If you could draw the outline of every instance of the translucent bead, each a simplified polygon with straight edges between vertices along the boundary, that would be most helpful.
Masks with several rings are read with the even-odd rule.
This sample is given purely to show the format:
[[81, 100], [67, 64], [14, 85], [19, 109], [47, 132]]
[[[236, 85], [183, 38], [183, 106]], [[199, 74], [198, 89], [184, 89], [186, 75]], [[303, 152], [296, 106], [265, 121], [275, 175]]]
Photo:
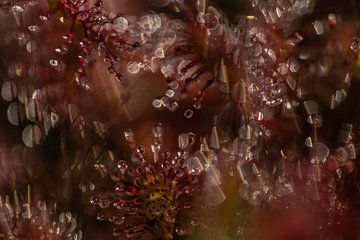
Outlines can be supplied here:
[[278, 68], [278, 72], [282, 75], [286, 75], [288, 72], [289, 68], [288, 64], [284, 63], [280, 63]]
[[186, 166], [188, 173], [193, 175], [197, 175], [201, 174], [201, 173], [204, 169], [202, 163], [201, 165], [200, 159], [196, 156], [192, 156], [186, 160]]
[[154, 21], [156, 28], [160, 28], [162, 24], [161, 17], [158, 15], [154, 15]]
[[60, 214], [59, 217], [59, 221], [62, 223], [68, 223], [70, 222], [72, 218], [72, 214], [69, 212], [64, 212]]
[[178, 89], [179, 85], [180, 84], [176, 81], [173, 81], [169, 83], [169, 87], [174, 90]]
[[128, 28], [128, 22], [126, 18], [122, 17], [119, 17], [115, 19], [113, 23], [113, 29], [119, 33], [121, 33], [125, 32]]
[[59, 61], [54, 59], [50, 59], [52, 60], [49, 60], [50, 65], [54, 67], [57, 67], [59, 65]]
[[179, 236], [185, 236], [186, 235], [186, 231], [181, 227], [176, 227], [175, 229], [175, 233]]
[[352, 132], [353, 126], [352, 124], [344, 123], [346, 124], [342, 124], [341, 129], [338, 135], [338, 140], [342, 143], [348, 143], [350, 141]]
[[[210, 12], [208, 13], [204, 16], [204, 20], [205, 26], [207, 29], [212, 30], [216, 29], [219, 25], [219, 19], [214, 13]], [[200, 21], [202, 21], [201, 19]]]
[[290, 58], [288, 61], [288, 63], [287, 63], [289, 66], [290, 71], [296, 73], [294, 72], [298, 72], [300, 68], [300, 65], [298, 60], [294, 58]]
[[289, 75], [286, 77], [286, 81], [291, 90], [295, 91], [297, 82], [296, 81], [296, 80], [293, 76]]
[[161, 40], [162, 43], [169, 46], [174, 44], [175, 40], [176, 40], [177, 36], [175, 32], [171, 30], [167, 31], [166, 31], [163, 36]]
[[327, 32], [329, 27], [327, 23], [322, 21], [317, 20], [315, 21], [314, 21], [313, 25], [317, 35], [321, 35]]
[[313, 145], [313, 146], [310, 151], [311, 160], [314, 164], [314, 162], [319, 162], [324, 163], [329, 155], [330, 150], [329, 149], [324, 143], [319, 142], [315, 142]]
[[190, 142], [190, 138], [189, 134], [185, 133], [181, 134], [179, 134], [178, 139], [178, 145], [179, 149], [184, 150], [188, 147]]
[[10, 8], [10, 12], [16, 14], [22, 13], [25, 9], [22, 7], [18, 5], [15, 5]]
[[24, 111], [23, 107], [20, 103], [14, 102], [13, 102], [8, 106], [7, 111], [7, 117], [9, 122], [13, 125], [19, 125], [19, 123], [23, 120], [24, 116]]
[[121, 172], [123, 174], [125, 173], [128, 167], [127, 163], [125, 161], [121, 160], [120, 160], [117, 165], [118, 168]]
[[174, 102], [172, 102], [168, 105], [165, 107], [171, 112], [175, 112], [178, 108], [179, 105], [178, 104], [175, 100]]
[[135, 62], [132, 62], [128, 63], [127, 67], [127, 71], [132, 74], [136, 74], [140, 71], [140, 67], [139, 63]]
[[275, 188], [276, 194], [280, 197], [288, 196], [294, 192], [294, 186], [292, 182], [286, 177], [284, 177], [280, 176], [277, 180], [275, 184]]
[[37, 43], [36, 42], [32, 40], [33, 41], [29, 41], [26, 45], [26, 49], [28, 53], [32, 53], [36, 51], [38, 47]]
[[7, 82], [3, 82], [1, 89], [1, 97], [6, 101], [12, 101], [17, 95], [17, 89], [16, 84], [10, 81], [5, 81]]
[[29, 31], [36, 33], [37, 33], [41, 31], [41, 28], [39, 26], [35, 25], [31, 25], [29, 26], [28, 27]]
[[199, 101], [195, 103], [194, 103], [193, 107], [196, 109], [199, 109], [197, 110], [201, 109], [202, 106], [200, 101]]
[[40, 143], [42, 136], [41, 129], [36, 125], [27, 125], [29, 126], [25, 127], [22, 133], [22, 139], [24, 143], [27, 147], [32, 147], [36, 145], [40, 144]]
[[106, 217], [103, 213], [98, 213], [97, 216], [97, 220], [102, 221], [103, 221], [107, 218]]
[[314, 115], [318, 114], [319, 110], [319, 106], [318, 103], [312, 100], [306, 100], [308, 101], [304, 101], [303, 103], [306, 110], [309, 115]]
[[152, 106], [156, 108], [160, 108], [164, 106], [162, 101], [160, 99], [156, 99], [152, 101]]
[[167, 90], [165, 94], [167, 97], [172, 98], [174, 97], [175, 93], [175, 91], [173, 90]]
[[165, 57], [164, 50], [163, 48], [157, 48], [155, 51], [155, 56], [159, 58], [164, 58]]
[[193, 114], [193, 110], [189, 109], [188, 109], [184, 111], [184, 116], [189, 119], [190, 118], [192, 118]]

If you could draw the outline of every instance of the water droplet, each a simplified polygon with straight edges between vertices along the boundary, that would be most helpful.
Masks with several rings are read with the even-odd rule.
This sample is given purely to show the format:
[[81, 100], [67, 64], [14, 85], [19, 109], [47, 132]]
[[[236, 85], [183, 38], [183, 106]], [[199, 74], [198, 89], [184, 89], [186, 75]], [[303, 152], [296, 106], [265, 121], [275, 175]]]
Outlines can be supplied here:
[[204, 169], [198, 157], [194, 156], [192, 156], [186, 160], [186, 166], [188, 173], [193, 175], [197, 175], [201, 174]]
[[166, 106], [169, 111], [171, 112], [175, 112], [178, 108], [178, 104], [175, 100], [174, 102], [171, 102]]
[[163, 102], [159, 99], [156, 99], [152, 101], [152, 106], [156, 108], [160, 108], [164, 106]]
[[165, 94], [166, 96], [170, 98], [174, 97], [175, 93], [175, 91], [173, 90], [167, 90]]
[[159, 58], [164, 58], [165, 56], [164, 49], [162, 48], [157, 48], [155, 51], [155, 56]]
[[97, 216], [97, 220], [102, 221], [103, 221], [107, 218], [106, 217], [103, 213], [98, 213]]
[[315, 115], [319, 113], [319, 107], [318, 103], [314, 102], [316, 101], [310, 100], [306, 100], [308, 101], [304, 101], [303, 104], [309, 116], [310, 115]]
[[53, 112], [51, 112], [50, 116], [51, 124], [53, 128], [55, 127], [59, 120], [59, 116], [55, 113]]
[[319, 20], [315, 20], [317, 21], [314, 21], [313, 25], [317, 35], [321, 35], [328, 31], [329, 26], [328, 25], [327, 23]]
[[128, 166], [126, 162], [122, 160], [120, 160], [119, 162], [118, 160], [117, 168], [122, 172], [120, 173], [125, 174], [126, 170], [127, 170]]
[[10, 65], [8, 69], [8, 75], [13, 78], [17, 77], [21, 77], [23, 76], [25, 72], [25, 68], [24, 64], [20, 63], [17, 63]]
[[267, 48], [264, 49], [264, 50], [266, 54], [270, 57], [273, 62], [276, 62], [277, 58], [275, 51], [271, 49]]
[[128, 28], [128, 22], [126, 18], [122, 17], [118, 17], [114, 20], [113, 25], [113, 29], [119, 33], [121, 33], [125, 32]]
[[32, 40], [33, 41], [29, 41], [26, 45], [26, 49], [28, 53], [32, 53], [36, 51], [38, 47], [37, 43], [36, 42]]
[[337, 18], [336, 14], [332, 13], [331, 12], [328, 16], [328, 20], [329, 24], [334, 25], [338, 24], [337, 23]]
[[300, 67], [299, 61], [298, 60], [294, 58], [291, 58], [289, 59], [287, 65], [288, 63], [291, 72], [295, 72], [294, 73], [299, 71]]
[[282, 75], [284, 75], [288, 73], [289, 68], [288, 64], [284, 63], [280, 63], [278, 68], [278, 72]]
[[107, 199], [100, 199], [99, 202], [99, 207], [102, 208], [106, 208], [110, 206], [110, 201]]
[[62, 223], [68, 223], [70, 222], [72, 218], [72, 214], [69, 212], [64, 212], [60, 214], [59, 217], [59, 221]]
[[8, 106], [7, 111], [7, 117], [9, 122], [13, 125], [19, 125], [19, 123], [23, 120], [24, 116], [24, 109], [22, 104], [15, 102], [13, 102]]
[[1, 94], [2, 98], [6, 101], [12, 101], [17, 95], [17, 89], [16, 84], [10, 81], [5, 81], [7, 82], [3, 82], [1, 89]]
[[197, 110], [201, 109], [202, 106], [200, 101], [196, 101], [198, 102], [194, 103], [193, 107], [196, 109], [199, 109]]
[[293, 76], [289, 75], [286, 77], [286, 81], [291, 90], [295, 91], [297, 82], [296, 81]]
[[319, 162], [324, 163], [326, 159], [329, 155], [329, 148], [323, 143], [319, 142], [315, 142], [313, 145], [313, 146], [310, 151], [310, 155], [312, 163], [313, 162]]
[[188, 109], [184, 111], [184, 116], [189, 119], [192, 118], [193, 114], [193, 110], [189, 109]]
[[184, 150], [189, 146], [190, 138], [189, 139], [189, 134], [185, 133], [181, 134], [178, 137], [178, 145], [179, 149]]
[[136, 62], [129, 62], [127, 66], [127, 71], [132, 74], [137, 74], [140, 70], [140, 64]]
[[174, 90], [178, 89], [179, 85], [180, 84], [176, 81], [173, 81], [169, 83], [169, 87], [173, 90]]
[[35, 145], [41, 144], [40, 143], [42, 136], [41, 129], [36, 125], [27, 125], [29, 126], [25, 127], [22, 133], [22, 139], [24, 143], [27, 147], [32, 147]]
[[26, 98], [25, 101], [24, 105], [25, 107], [25, 111], [27, 119], [33, 122], [35, 122], [38, 120], [38, 116], [41, 111], [42, 110], [40, 105], [39, 104], [35, 99], [31, 98]]
[[186, 232], [182, 227], [176, 227], [175, 229], [175, 233], [179, 236], [185, 236]]
[[305, 146], [309, 147], [309, 148], [313, 147], [313, 145], [311, 137], [307, 137], [305, 140]]
[[35, 25], [31, 25], [29, 26], [28, 27], [29, 31], [36, 33], [38, 33], [42, 30], [41, 29], [39, 26]]
[[59, 65], [59, 61], [54, 59], [50, 59], [52, 60], [49, 60], [50, 65], [54, 67], [60, 66]]
[[23, 9], [22, 7], [18, 5], [15, 5], [10, 8], [10, 12], [16, 14], [22, 13], [24, 11], [24, 7]]
[[213, 8], [209, 8], [213, 11], [209, 11], [205, 14], [204, 19], [199, 19], [200, 21], [204, 21], [205, 25], [205, 26], [207, 29], [212, 30], [216, 29], [219, 25], [219, 16], [218, 18], [217, 14]]
[[48, 17], [43, 15], [41, 15], [39, 16], [40, 20], [45, 21], [49, 20], [48, 19]]

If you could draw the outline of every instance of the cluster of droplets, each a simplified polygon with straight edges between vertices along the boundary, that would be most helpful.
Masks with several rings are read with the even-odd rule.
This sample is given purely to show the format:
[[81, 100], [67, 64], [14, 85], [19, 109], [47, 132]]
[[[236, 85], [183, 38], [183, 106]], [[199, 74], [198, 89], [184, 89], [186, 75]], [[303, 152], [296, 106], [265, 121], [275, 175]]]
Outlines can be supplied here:
[[194, 194], [199, 191], [199, 185], [201, 180], [202, 170], [199, 161], [191, 151], [196, 141], [195, 135], [191, 133], [179, 135], [178, 151], [173, 154], [167, 151], [162, 148], [163, 140], [163, 130], [161, 124], [154, 128], [153, 132], [154, 140], [151, 146], [152, 159], [147, 159], [148, 154], [145, 151], [145, 147], [136, 145], [134, 133], [130, 130], [125, 132], [125, 137], [132, 152], [131, 161], [118, 160], [115, 170], [107, 169], [111, 174], [111, 178], [115, 182], [114, 191], [109, 194], [103, 195], [93, 195], [90, 200], [91, 203], [98, 206], [104, 210], [97, 215], [98, 220], [102, 221], [107, 220], [115, 224], [114, 235], [119, 237], [124, 236], [129, 238], [134, 237], [154, 237], [157, 239], [172, 239], [174, 233], [178, 232], [181, 227], [179, 221], [186, 212], [193, 208], [191, 199]]
[[[191, 133], [181, 134], [178, 138], [178, 151], [172, 154], [163, 149], [164, 134], [161, 126], [156, 126], [153, 131], [154, 141], [151, 147], [152, 159], [148, 159], [145, 147], [137, 145], [133, 131], [125, 131], [125, 137], [132, 152], [130, 161], [116, 160], [115, 155], [102, 140], [94, 145], [86, 145], [92, 137], [106, 139], [107, 126], [101, 122], [88, 120], [75, 105], [69, 105], [67, 114], [73, 127], [77, 128], [82, 142], [94, 155], [95, 167], [103, 177], [110, 176], [115, 183], [114, 191], [109, 194], [91, 196], [90, 203], [104, 210], [96, 216], [99, 221], [107, 220], [115, 224], [114, 235], [118, 237], [153, 237], [157, 239], [173, 239], [173, 232], [181, 236], [185, 232], [179, 222], [183, 212], [193, 207], [190, 200], [198, 190], [204, 192], [206, 206], [217, 206], [224, 202], [226, 197], [222, 189], [222, 173], [239, 177], [240, 185], [239, 190], [241, 199], [256, 207], [264, 203], [277, 203], [284, 198], [298, 196], [305, 192], [301, 199], [305, 204], [312, 200], [320, 200], [327, 196], [326, 209], [335, 216], [343, 213], [347, 207], [339, 198], [334, 189], [346, 173], [353, 171], [356, 152], [351, 124], [345, 124], [340, 132], [337, 147], [333, 152], [319, 139], [318, 130], [323, 122], [317, 102], [310, 100], [302, 101], [306, 89], [298, 78], [303, 68], [312, 77], [328, 77], [333, 64], [330, 58], [344, 51], [335, 39], [330, 45], [331, 54], [312, 56], [311, 52], [300, 48], [296, 55], [290, 53], [305, 38], [293, 29], [300, 17], [313, 11], [311, 1], [251, 1], [261, 11], [267, 23], [281, 28], [290, 37], [283, 39], [263, 25], [262, 19], [252, 16], [240, 17], [237, 25], [231, 28], [219, 11], [212, 7], [205, 9], [205, 1], [198, 1], [198, 22], [206, 27], [208, 35], [213, 37], [226, 36], [226, 47], [233, 65], [243, 74], [243, 78], [231, 87], [227, 66], [230, 58], [224, 58], [216, 64], [214, 74], [199, 60], [199, 53], [191, 46], [191, 37], [184, 32], [188, 24], [160, 14], [150, 14], [139, 17], [118, 15], [109, 17], [105, 12], [100, 1], [93, 3], [83, 0], [67, 1], [63, 0], [62, 4], [74, 14], [83, 25], [86, 37], [78, 43], [80, 47], [79, 64], [74, 76], [75, 83], [86, 90], [91, 89], [85, 73], [98, 52], [103, 57], [108, 73], [124, 84], [123, 75], [119, 70], [124, 59], [124, 75], [135, 75], [142, 72], [159, 73], [168, 81], [166, 93], [151, 103], [155, 108], [176, 111], [180, 100], [191, 97], [194, 105], [184, 111], [185, 118], [192, 118], [195, 109], [201, 109], [201, 100], [206, 89], [218, 78], [223, 93], [234, 96], [243, 115], [241, 125], [234, 139], [214, 125], [209, 139], [203, 138], [198, 151], [193, 151], [197, 138]], [[37, 145], [59, 121], [59, 114], [48, 103], [45, 89], [28, 84], [24, 87], [17, 80], [25, 77], [38, 78], [40, 66], [16, 63], [9, 67], [9, 80], [2, 84], [1, 95], [4, 100], [11, 102], [6, 112], [11, 124], [18, 125], [25, 120], [29, 125], [25, 127], [22, 134], [23, 141], [28, 148]], [[298, 157], [295, 150], [271, 149], [272, 133], [266, 126], [265, 122], [274, 118], [276, 106], [281, 106], [281, 115], [296, 120], [294, 110], [299, 106], [304, 106], [312, 132], [311, 136], [304, 139], [310, 156]], [[39, 24], [22, 26], [23, 31], [17, 31], [14, 38], [31, 55], [41, 47], [34, 36], [45, 30]], [[55, 56], [46, 62], [56, 73], [64, 73], [66, 66], [62, 60], [74, 42], [72, 33], [65, 33], [54, 52]], [[329, 14], [326, 19], [315, 20], [312, 24], [313, 34], [323, 37], [341, 22], [340, 16]], [[336, 108], [347, 96], [345, 88], [350, 84], [351, 75], [346, 68], [339, 90], [330, 96], [330, 108]], [[355, 37], [348, 50], [353, 58], [357, 57], [360, 48], [359, 39]], [[94, 183], [82, 183], [79, 187], [82, 192], [95, 191]], [[16, 20], [19, 20], [25, 6], [16, 5]], [[294, 91], [299, 100], [291, 99], [287, 94], [287, 87]], [[73, 225], [72, 216], [67, 213], [60, 218]], [[14, 212], [7, 204], [5, 208], [7, 216], [15, 217]], [[167, 6], [171, 1], [154, 1], [155, 6]], [[41, 15], [39, 19], [46, 22], [52, 17]], [[71, 239], [80, 239], [82, 234], [74, 234]], [[67, 20], [62, 17], [58, 20], [63, 23]]]
[[[48, 102], [47, 90], [45, 86], [47, 79], [46, 67], [42, 63], [38, 52], [42, 50], [39, 45], [39, 34], [48, 30], [44, 19], [35, 14], [36, 18], [27, 16], [27, 11], [33, 10], [35, 12], [40, 12], [43, 7], [41, 2], [33, 1], [25, 10], [18, 12], [14, 19], [17, 21], [10, 21], [9, 25], [16, 29], [8, 35], [15, 40], [14, 42], [18, 47], [17, 55], [8, 66], [8, 73], [5, 81], [2, 82], [1, 93], [3, 100], [10, 102], [7, 108], [7, 118], [12, 125], [23, 126], [22, 139], [26, 146], [32, 147], [41, 143], [50, 130], [56, 126], [59, 120], [59, 116], [57, 112]], [[48, 62], [49, 66], [57, 69], [62, 68], [61, 64], [56, 60], [53, 59]], [[30, 19], [24, 20], [19, 20], [27, 17]], [[19, 59], [21, 55], [24, 59]]]
[[292, 34], [297, 28], [301, 20], [304, 16], [309, 15], [313, 12], [315, 5], [315, 1], [309, 0], [295, 0], [297, 1], [289, 0], [283, 0], [279, 1], [275, 0], [267, 1], [251, 0], [252, 6], [256, 8], [260, 11], [264, 18], [267, 23], [274, 25], [283, 30], [286, 35]]
[[37, 201], [36, 204], [32, 202], [30, 191], [30, 186], [28, 186], [27, 202], [23, 202], [23, 197], [18, 195], [17, 191], [14, 189], [14, 198], [12, 202], [11, 199], [8, 195], [0, 196], [0, 236], [6, 239], [22, 240], [23, 239], [39, 239], [52, 240], [59, 239], [78, 240], [82, 239], [82, 232], [79, 228], [79, 224], [76, 217], [69, 212], [60, 212], [56, 204], [50, 206], [44, 201]]
[[[199, 56], [194, 47], [192, 47], [191, 38], [186, 31], [189, 24], [176, 19], [172, 19], [165, 15], [161, 14], [151, 14], [140, 16], [141, 17], [119, 15], [110, 17], [105, 11], [102, 6], [102, 2], [98, 1], [92, 6], [81, 12], [74, 11], [78, 17], [84, 24], [85, 30], [89, 35], [93, 35], [95, 41], [99, 43], [98, 49], [100, 53], [104, 58], [110, 74], [114, 74], [118, 81], [122, 82], [124, 75], [135, 75], [139, 74], [143, 71], [155, 74], [161, 74], [168, 83], [168, 87], [163, 97], [153, 100], [153, 107], [160, 109], [166, 109], [170, 111], [176, 111], [179, 105], [179, 101], [189, 97], [193, 99], [193, 107], [184, 111], [185, 118], [191, 118], [194, 110], [200, 109], [202, 97], [207, 87], [211, 85], [213, 81], [212, 74], [208, 71], [204, 65], [199, 62]], [[123, 68], [123, 63], [125, 63], [124, 73], [119, 73], [119, 69]], [[195, 94], [188, 94], [189, 88], [194, 89]], [[190, 86], [193, 82], [195, 86]]]

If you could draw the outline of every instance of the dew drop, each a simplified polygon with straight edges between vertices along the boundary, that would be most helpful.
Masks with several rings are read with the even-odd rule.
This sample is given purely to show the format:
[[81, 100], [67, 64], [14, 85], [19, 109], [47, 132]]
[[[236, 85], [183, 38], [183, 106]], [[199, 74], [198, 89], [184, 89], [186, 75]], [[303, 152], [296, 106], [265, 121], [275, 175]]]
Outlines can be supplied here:
[[24, 116], [24, 111], [23, 107], [20, 103], [14, 102], [13, 102], [8, 106], [7, 111], [7, 117], [10, 124], [15, 125], [19, 125], [19, 123], [23, 120]]
[[36, 51], [38, 47], [37, 43], [34, 41], [33, 40], [29, 41], [26, 45], [26, 49], [28, 53], [32, 53]]
[[36, 33], [37, 33], [41, 31], [41, 28], [39, 26], [35, 25], [31, 25], [29, 26], [28, 27], [29, 31]]
[[37, 125], [27, 125], [29, 126], [25, 127], [22, 133], [22, 139], [24, 143], [27, 147], [32, 147], [36, 145], [39, 145], [41, 140], [42, 135], [41, 130]]
[[121, 33], [125, 32], [128, 28], [128, 22], [126, 18], [122, 17], [118, 17], [114, 20], [113, 25], [113, 29], [119, 33]]
[[60, 214], [59, 217], [59, 221], [62, 223], [68, 223], [70, 222], [72, 218], [72, 214], [69, 212], [64, 212]]
[[98, 213], [97, 216], [97, 220], [102, 221], [103, 221], [107, 218], [106, 217], [103, 213]]
[[10, 81], [5, 81], [7, 82], [3, 82], [1, 89], [1, 97], [6, 101], [11, 101], [16, 97], [17, 93], [17, 89], [16, 84]]
[[50, 59], [52, 60], [49, 60], [50, 65], [54, 67], [60, 66], [59, 65], [59, 61], [54, 59]]
[[163, 106], [163, 102], [159, 99], [156, 99], [152, 101], [152, 106], [156, 108], [161, 108]]
[[200, 101], [199, 101], [195, 103], [194, 103], [193, 107], [196, 109], [199, 109], [197, 110], [201, 109], [202, 106]]
[[159, 58], [164, 58], [165, 56], [164, 49], [162, 48], [157, 48], [155, 51], [155, 56]]
[[129, 62], [127, 66], [127, 71], [132, 74], [136, 74], [140, 71], [140, 67], [139, 63], [135, 62]]
[[188, 109], [184, 111], [184, 116], [189, 119], [192, 118], [193, 114], [193, 110], [189, 109]]

